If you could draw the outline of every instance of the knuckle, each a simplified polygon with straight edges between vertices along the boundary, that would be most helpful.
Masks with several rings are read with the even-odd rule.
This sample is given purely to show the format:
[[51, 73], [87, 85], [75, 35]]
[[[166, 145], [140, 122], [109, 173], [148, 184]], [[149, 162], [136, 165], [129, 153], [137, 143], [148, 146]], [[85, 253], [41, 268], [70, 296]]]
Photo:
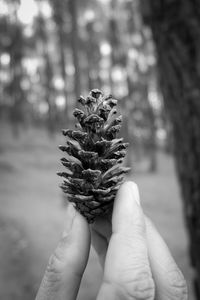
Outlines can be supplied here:
[[57, 267], [57, 262], [54, 256], [55, 255], [52, 255], [49, 260], [45, 273], [44, 277], [45, 285], [49, 285], [54, 284], [54, 285], [59, 282], [61, 277], [61, 273]]
[[170, 293], [173, 298], [174, 299], [181, 300], [185, 300], [188, 298], [188, 294], [187, 285], [184, 277], [179, 269], [177, 269], [172, 271], [168, 274], [169, 278], [169, 289]]
[[50, 257], [48, 262], [46, 270], [46, 274], [47, 278], [51, 281], [55, 281], [59, 279], [60, 279], [64, 269], [67, 262], [66, 251], [65, 252], [66, 247], [70, 242], [69, 236], [64, 238], [63, 237], [58, 246], [54, 252]]
[[150, 274], [144, 272], [142, 273], [141, 273], [135, 278], [131, 281], [129, 282], [126, 288], [129, 298], [127, 299], [142, 300], [153, 300], [155, 296], [155, 287], [153, 279]]
[[137, 274], [137, 277], [127, 280], [128, 279], [125, 280], [118, 278], [118, 280], [112, 280], [104, 279], [103, 285], [106, 290], [106, 295], [113, 295], [115, 296], [110, 298], [114, 299], [119, 300], [154, 300], [155, 298], [155, 287], [153, 279], [149, 273], [145, 272], [141, 272], [140, 274]]
[[45, 274], [49, 281], [53, 282], [59, 280], [62, 272], [62, 262], [59, 256], [56, 252], [50, 257], [46, 270], [46, 274]]
[[55, 252], [49, 259], [49, 261], [43, 278], [40, 289], [44, 291], [40, 293], [42, 293], [44, 292], [50, 295], [51, 291], [52, 291], [55, 293], [59, 291], [62, 277], [62, 271], [61, 273], [58, 267], [59, 265], [59, 260], [55, 254]]

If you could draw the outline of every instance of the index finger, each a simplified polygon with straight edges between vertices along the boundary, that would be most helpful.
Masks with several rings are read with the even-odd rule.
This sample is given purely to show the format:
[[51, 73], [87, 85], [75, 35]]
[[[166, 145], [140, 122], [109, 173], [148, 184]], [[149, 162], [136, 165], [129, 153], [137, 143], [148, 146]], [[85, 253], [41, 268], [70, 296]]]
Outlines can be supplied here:
[[115, 299], [154, 299], [154, 284], [149, 263], [146, 239], [145, 219], [141, 208], [139, 204], [139, 195], [137, 187], [133, 182], [126, 182], [121, 187], [116, 198], [113, 211], [112, 224], [112, 235], [109, 244], [105, 264], [103, 282], [97, 299], [100, 300], [108, 296], [110, 300]]

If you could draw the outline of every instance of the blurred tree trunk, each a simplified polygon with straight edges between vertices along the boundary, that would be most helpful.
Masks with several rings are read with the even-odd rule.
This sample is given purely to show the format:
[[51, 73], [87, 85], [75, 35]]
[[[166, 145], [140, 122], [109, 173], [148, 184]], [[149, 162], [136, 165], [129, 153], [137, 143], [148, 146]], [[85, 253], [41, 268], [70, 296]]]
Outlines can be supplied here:
[[[148, 124], [147, 127], [149, 127], [149, 134], [148, 136], [146, 145], [148, 157], [149, 157], [149, 169], [148, 171], [153, 173], [157, 171], [157, 151], [156, 134], [156, 130], [155, 113], [152, 106], [149, 101], [148, 96], [148, 90], [149, 86], [145, 83], [143, 89], [143, 100], [145, 104], [146, 110], [145, 116]], [[149, 72], [149, 76], [151, 76], [150, 74]]]
[[69, 0], [68, 3], [69, 11], [71, 18], [71, 40], [72, 50], [73, 60], [75, 71], [75, 95], [77, 99], [78, 99], [81, 93], [81, 76], [80, 72], [79, 53], [79, 36], [78, 32], [77, 13], [77, 0]]
[[[111, 58], [113, 68], [114, 67], [119, 67], [126, 72], [126, 78], [128, 95], [126, 98], [127, 104], [126, 115], [128, 113], [126, 126], [124, 128], [129, 141], [134, 140], [130, 145], [127, 160], [129, 164], [132, 159], [133, 153], [136, 154], [135, 149], [138, 148], [137, 161], [145, 155], [148, 159], [148, 172], [155, 172], [157, 168], [157, 157], [156, 152], [157, 148], [156, 139], [156, 135], [155, 116], [154, 111], [149, 100], [149, 91], [150, 79], [155, 76], [155, 67], [148, 65], [144, 57], [143, 60], [147, 67], [142, 69], [139, 61], [141, 61], [142, 55], [147, 56], [149, 50], [151, 40], [144, 31], [142, 20], [139, 14], [138, 1], [125, 1], [124, 5], [126, 14], [126, 30], [124, 30], [119, 20], [122, 8], [117, 1], [113, 0], [110, 2], [111, 14], [109, 24], [109, 38], [112, 49]], [[139, 130], [147, 132], [139, 140], [134, 135], [134, 130], [137, 126]], [[131, 52], [137, 54], [138, 59], [133, 62], [130, 57]], [[141, 114], [141, 120], [139, 124], [138, 120], [138, 115]], [[134, 36], [138, 37], [139, 42], [134, 41]], [[113, 81], [113, 90], [116, 89], [116, 85]]]
[[197, 299], [200, 299], [200, 50], [200, 1], [196, 0], [192, 1], [167, 0], [149, 1], [143, 0], [142, 12], [144, 16], [144, 20], [150, 24], [157, 49], [161, 84], [165, 103], [173, 125], [174, 139], [174, 146], [178, 176], [179, 176], [183, 197], [185, 215], [189, 232], [191, 256], [193, 265], [196, 269], [195, 284]]
[[64, 83], [63, 92], [65, 99], [65, 110], [67, 122], [69, 122], [70, 117], [70, 113], [68, 110], [68, 91], [66, 65], [66, 55], [65, 57], [67, 34], [65, 28], [65, 18], [67, 18], [66, 14], [67, 6], [67, 2], [63, 0], [51, 0], [51, 4], [53, 9], [53, 17], [56, 24], [57, 33], [58, 37], [58, 43], [59, 61], [59, 65], [62, 78]]
[[97, 36], [98, 33], [95, 30], [95, 25], [94, 20], [92, 20], [87, 22], [86, 26], [87, 36], [86, 49], [85, 49], [87, 57], [88, 65], [88, 86], [89, 90], [93, 89], [94, 88], [98, 88], [100, 89], [102, 85], [101, 79], [99, 75], [100, 71], [100, 67], [99, 62], [101, 58]]
[[124, 66], [125, 63], [126, 65], [126, 56], [123, 54], [126, 54], [122, 51], [124, 50], [121, 43], [120, 36], [118, 13], [118, 5], [117, 1], [113, 0], [110, 3], [110, 9], [111, 13], [109, 21], [108, 35], [108, 39], [110, 43], [112, 49], [111, 54], [111, 66], [110, 73], [111, 71], [110, 78], [110, 83], [111, 93], [114, 94], [115, 88], [115, 83], [113, 79], [113, 74], [112, 70], [117, 66]]
[[17, 12], [18, 8], [18, 4], [16, 1], [13, 5], [11, 14], [14, 22], [13, 25], [7, 21], [5, 25], [8, 25], [4, 28], [8, 35], [7, 39], [11, 38], [10, 47], [6, 48], [10, 56], [10, 81], [6, 89], [8, 94], [11, 98], [12, 102], [13, 102], [11, 107], [10, 114], [11, 121], [13, 134], [16, 138], [19, 136], [22, 125], [24, 125], [25, 117], [25, 109], [26, 101], [25, 92], [22, 87], [22, 83], [24, 75], [23, 72], [22, 60], [24, 56], [25, 48], [25, 42], [23, 34], [23, 29], [18, 19]]
[[38, 33], [40, 40], [41, 44], [42, 54], [44, 62], [44, 71], [42, 75], [45, 98], [46, 102], [48, 106], [48, 111], [47, 128], [50, 135], [52, 136], [55, 134], [56, 126], [56, 117], [57, 111], [54, 98], [55, 94], [54, 95], [53, 78], [53, 69], [48, 47], [49, 46], [48, 35], [47, 31], [46, 30], [46, 26], [45, 21], [42, 14], [39, 1], [38, 3], [38, 7], [39, 13], [37, 23], [38, 29]]
[[52, 97], [54, 94], [54, 89], [52, 85], [53, 71], [50, 58], [48, 51], [45, 51], [44, 53], [45, 67], [44, 73], [45, 79], [44, 83], [45, 87], [45, 98], [48, 105], [48, 120], [47, 125], [50, 136], [54, 136], [56, 128], [56, 115], [57, 111], [56, 106], [53, 100], [52, 101]]
[[20, 26], [16, 26], [16, 36], [19, 38], [13, 39], [13, 43], [10, 54], [11, 59], [10, 64], [10, 70], [11, 80], [8, 89], [13, 101], [13, 105], [11, 109], [11, 118], [13, 133], [14, 136], [18, 137], [20, 133], [20, 126], [22, 123], [24, 119], [24, 114], [23, 114], [25, 103], [25, 97], [24, 92], [21, 86], [22, 78], [23, 80], [22, 60], [23, 56], [23, 52], [22, 33], [20, 29]]

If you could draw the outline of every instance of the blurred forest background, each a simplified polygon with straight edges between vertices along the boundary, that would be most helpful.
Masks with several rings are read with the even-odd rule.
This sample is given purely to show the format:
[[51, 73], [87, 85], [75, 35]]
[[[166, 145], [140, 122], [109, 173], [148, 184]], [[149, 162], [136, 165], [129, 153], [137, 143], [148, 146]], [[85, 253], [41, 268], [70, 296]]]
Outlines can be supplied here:
[[149, 157], [149, 171], [156, 169], [156, 160], [155, 153], [156, 139], [167, 151], [171, 148], [170, 125], [163, 110], [162, 98], [157, 85], [155, 52], [150, 29], [142, 23], [138, 1], [58, 1], [54, 0], [48, 1], [1, 1], [0, 14], [0, 29], [1, 33], [0, 52], [0, 68], [1, 90], [0, 107], [1, 119], [8, 120], [12, 125], [13, 134], [17, 137], [23, 129], [31, 126], [46, 128], [52, 137], [60, 128], [71, 126], [73, 119], [72, 111], [80, 94], [85, 94], [93, 88], [97, 87], [107, 93], [111, 93], [120, 100], [121, 108], [124, 119], [124, 134], [134, 148], [134, 152], [137, 156], [137, 161], [144, 156]]
[[[156, 36], [148, 17], [149, 6], [138, 0], [0, 0], [0, 237], [1, 241], [0, 252], [0, 298], [6, 300], [17, 299], [34, 299], [48, 259], [59, 238], [64, 218], [63, 206], [61, 193], [58, 187], [59, 181], [55, 174], [60, 167], [59, 162], [60, 154], [57, 149], [58, 144], [63, 142], [60, 132], [61, 128], [71, 128], [74, 123], [72, 112], [76, 105], [80, 94], [86, 95], [93, 88], [99, 88], [119, 99], [123, 122], [122, 135], [130, 144], [126, 162], [133, 170], [129, 177], [138, 183], [141, 190], [142, 200], [146, 213], [151, 217], [166, 240], [188, 282], [190, 299], [194, 299], [191, 285], [193, 273], [189, 265], [188, 244], [182, 213], [182, 207], [178, 183], [175, 175], [173, 158], [174, 140], [172, 133], [172, 124], [164, 105], [157, 62], [156, 48], [153, 40]], [[79, 296], [80, 299], [95, 299], [101, 276], [95, 253], [91, 250], [90, 261], [85, 274]]]

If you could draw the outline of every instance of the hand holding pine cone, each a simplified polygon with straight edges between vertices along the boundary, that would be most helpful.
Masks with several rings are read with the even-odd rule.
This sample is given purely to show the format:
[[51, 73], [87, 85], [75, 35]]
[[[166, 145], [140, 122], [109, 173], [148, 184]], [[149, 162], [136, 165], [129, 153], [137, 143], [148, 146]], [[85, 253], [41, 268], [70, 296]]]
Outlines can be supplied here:
[[90, 223], [94, 222], [95, 217], [107, 214], [112, 208], [116, 193], [123, 180], [124, 174], [128, 172], [130, 168], [125, 168], [120, 165], [123, 161], [123, 157], [126, 155], [127, 143], [123, 143], [123, 138], [115, 138], [121, 127], [122, 117], [115, 117], [117, 110], [116, 111], [117, 100], [113, 99], [111, 95], [105, 97], [99, 89], [95, 89], [91, 91], [86, 99], [81, 96], [79, 100], [83, 107], [84, 111], [76, 108], [73, 113], [78, 122], [76, 125], [77, 130], [63, 130], [63, 135], [69, 138], [66, 143], [66, 146], [59, 146], [60, 149], [68, 154], [68, 158], [61, 158], [62, 164], [67, 168], [67, 172], [59, 172], [58, 175], [64, 177], [64, 181], [61, 187], [66, 194], [69, 201], [75, 203], [77, 209]]

